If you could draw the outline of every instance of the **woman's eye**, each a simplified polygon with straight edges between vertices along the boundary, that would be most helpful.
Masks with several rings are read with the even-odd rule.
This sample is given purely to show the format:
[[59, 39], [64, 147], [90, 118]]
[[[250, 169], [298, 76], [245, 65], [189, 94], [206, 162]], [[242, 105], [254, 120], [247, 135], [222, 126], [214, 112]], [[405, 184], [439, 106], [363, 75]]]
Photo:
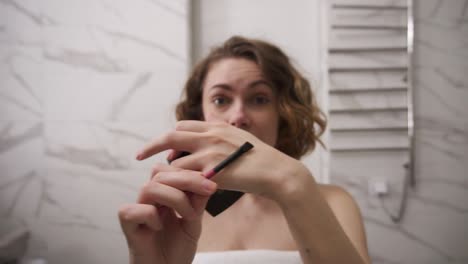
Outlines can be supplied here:
[[253, 99], [253, 103], [257, 105], [261, 105], [266, 104], [270, 102], [269, 98], [265, 96], [255, 96]]
[[214, 98], [213, 102], [214, 104], [219, 106], [224, 105], [228, 103], [228, 99], [224, 97], [217, 97], [215, 98]]

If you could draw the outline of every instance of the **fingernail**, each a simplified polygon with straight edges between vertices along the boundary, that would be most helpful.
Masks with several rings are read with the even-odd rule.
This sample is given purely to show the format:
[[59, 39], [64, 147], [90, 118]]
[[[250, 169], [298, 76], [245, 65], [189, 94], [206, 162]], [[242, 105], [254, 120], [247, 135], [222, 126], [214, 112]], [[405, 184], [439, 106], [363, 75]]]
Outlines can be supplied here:
[[166, 159], [169, 161], [172, 161], [173, 159], [174, 153], [172, 152], [170, 152], [167, 157]]
[[202, 185], [207, 194], [212, 194], [215, 190], [216, 192], [217, 185], [216, 183], [210, 180], [206, 179], [204, 179], [202, 183]]
[[142, 156], [142, 154], [140, 151], [136, 156], [136, 160], [141, 160]]

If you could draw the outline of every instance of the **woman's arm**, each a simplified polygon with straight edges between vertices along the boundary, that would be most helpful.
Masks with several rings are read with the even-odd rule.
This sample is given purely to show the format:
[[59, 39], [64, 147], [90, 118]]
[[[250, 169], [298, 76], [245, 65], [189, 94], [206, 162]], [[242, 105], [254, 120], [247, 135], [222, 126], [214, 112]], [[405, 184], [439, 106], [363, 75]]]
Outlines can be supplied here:
[[237, 190], [265, 196], [277, 202], [282, 209], [292, 234], [300, 250], [304, 263], [369, 263], [363, 226], [358, 208], [352, 198], [339, 188], [333, 188], [326, 191], [317, 184], [311, 174], [301, 162], [288, 156], [261, 141], [248, 132], [224, 123], [210, 123], [198, 121], [179, 121], [176, 130], [157, 138], [140, 152], [137, 158], [144, 159], [167, 149], [184, 150], [192, 154], [173, 161], [170, 166], [188, 170], [207, 172], [241, 145], [247, 141], [252, 143], [255, 147], [234, 163], [222, 171], [213, 179], [221, 189]]
[[337, 187], [325, 187], [316, 183], [314, 179], [304, 166], [297, 166], [298, 171], [282, 175], [278, 175], [277, 190], [272, 198], [280, 205], [287, 221], [291, 232], [296, 242], [304, 263], [370, 263], [368, 255], [365, 233], [359, 209], [352, 197], [342, 189]]

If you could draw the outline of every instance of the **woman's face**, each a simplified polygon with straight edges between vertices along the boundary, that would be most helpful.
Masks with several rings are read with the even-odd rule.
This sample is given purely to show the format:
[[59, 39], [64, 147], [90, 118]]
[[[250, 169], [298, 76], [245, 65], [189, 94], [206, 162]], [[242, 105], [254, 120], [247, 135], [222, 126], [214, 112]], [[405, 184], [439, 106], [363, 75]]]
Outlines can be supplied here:
[[257, 64], [246, 59], [236, 58], [229, 58], [220, 60], [212, 65], [205, 79], [203, 86], [202, 108], [205, 121], [219, 121], [226, 122], [232, 125], [245, 130], [251, 133], [269, 145], [275, 146], [278, 134], [279, 116], [277, 108], [277, 99], [269, 83], [262, 75], [262, 73]]

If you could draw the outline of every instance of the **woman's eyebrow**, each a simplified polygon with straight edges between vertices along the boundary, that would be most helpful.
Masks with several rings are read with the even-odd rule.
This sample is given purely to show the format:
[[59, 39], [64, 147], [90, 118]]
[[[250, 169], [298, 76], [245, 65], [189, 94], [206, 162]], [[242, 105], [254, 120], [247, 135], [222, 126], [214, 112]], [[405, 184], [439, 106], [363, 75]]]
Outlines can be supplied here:
[[253, 88], [260, 85], [265, 85], [269, 87], [271, 89], [272, 87], [270, 83], [271, 82], [269, 82], [265, 80], [261, 79], [262, 80], [258, 80], [251, 82], [248, 86], [248, 88]]
[[[262, 79], [260, 79], [252, 82], [247, 85], [247, 88], [250, 89], [254, 88], [260, 85], [265, 85], [269, 87], [270, 88], [272, 88], [271, 84], [267, 81]], [[212, 86], [211, 86], [210, 90], [218, 88], [229, 91], [233, 90], [232, 86], [226, 83], [219, 83]]]
[[217, 88], [220, 88], [224, 90], [232, 90], [232, 87], [228, 84], [222, 83], [218, 83], [220, 84], [216, 84], [211, 87], [210, 90]]

